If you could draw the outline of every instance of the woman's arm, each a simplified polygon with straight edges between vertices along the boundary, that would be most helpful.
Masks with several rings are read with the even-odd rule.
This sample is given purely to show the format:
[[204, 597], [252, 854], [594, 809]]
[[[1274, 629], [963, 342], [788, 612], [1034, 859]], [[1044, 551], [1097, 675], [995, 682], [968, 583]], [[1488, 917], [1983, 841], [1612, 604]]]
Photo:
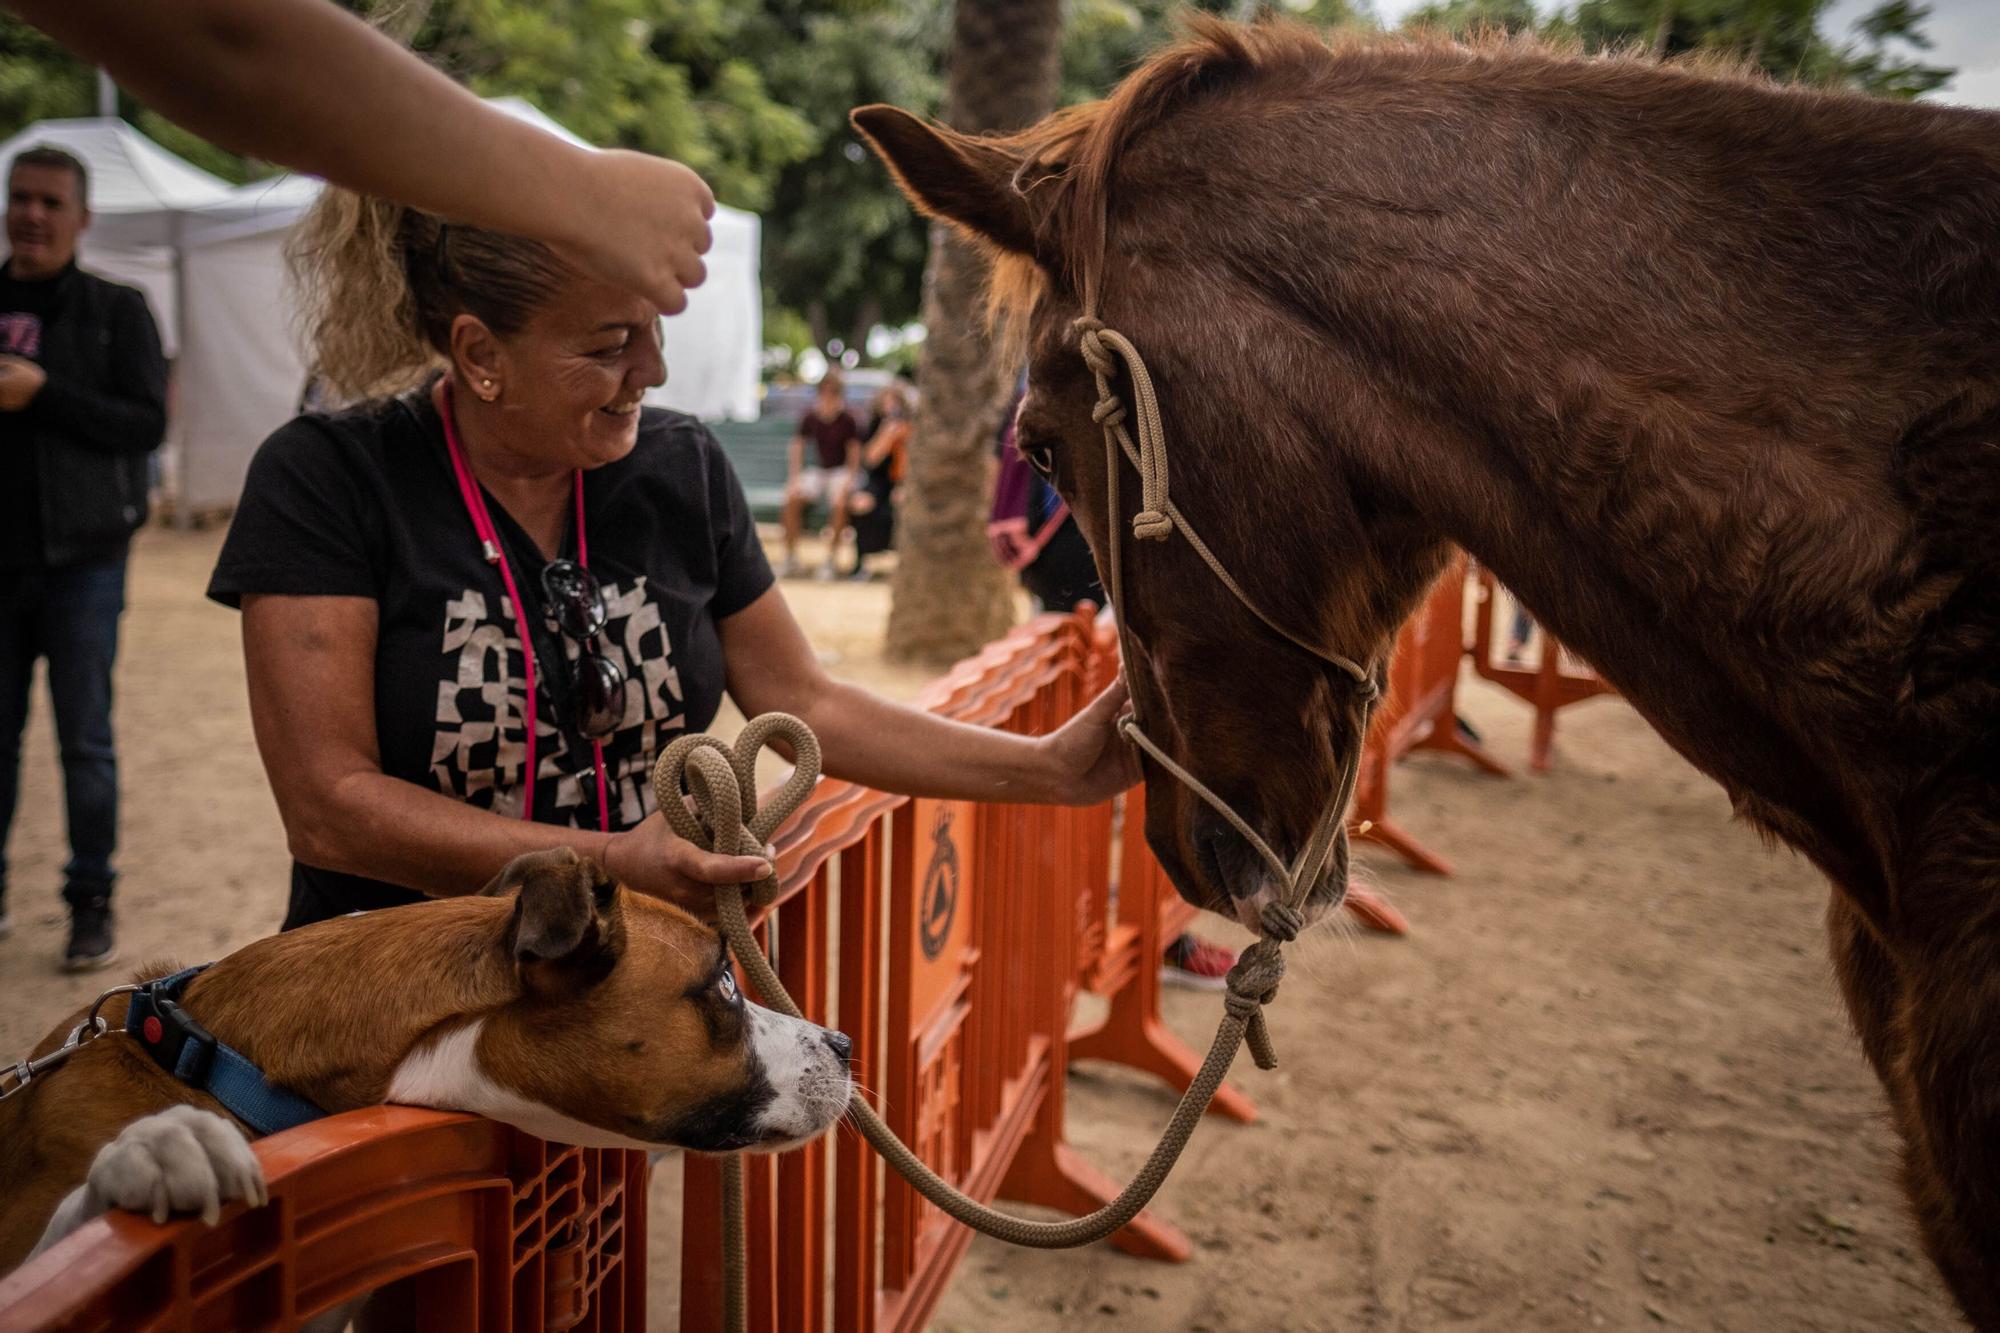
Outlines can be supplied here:
[[1122, 682], [1115, 683], [1061, 729], [1045, 737], [1029, 738], [955, 721], [885, 699], [855, 685], [837, 681], [824, 672], [776, 585], [748, 607], [720, 622], [729, 691], [746, 717], [778, 710], [799, 715], [817, 734], [828, 774], [881, 790], [938, 798], [1083, 805], [1099, 802], [1133, 785], [1140, 777], [1136, 757], [1114, 726], [1127, 701]]
[[324, 0], [0, 0], [1, 4], [108, 71], [143, 102], [221, 145], [456, 220], [555, 243], [594, 275], [645, 296], [669, 314], [685, 308], [685, 290], [702, 282], [714, 198], [700, 178], [679, 163], [638, 153], [584, 151], [490, 107], [379, 32]]
[[713, 855], [676, 838], [657, 814], [632, 830], [614, 835], [532, 823], [476, 808], [381, 772], [374, 711], [374, 663], [378, 610], [372, 598], [262, 595], [243, 598], [244, 643], [253, 729], [294, 856], [310, 865], [391, 882], [439, 897], [476, 892], [517, 854], [568, 844], [635, 889], [710, 910], [714, 894], [700, 884], [752, 882], [768, 870], [760, 858]]

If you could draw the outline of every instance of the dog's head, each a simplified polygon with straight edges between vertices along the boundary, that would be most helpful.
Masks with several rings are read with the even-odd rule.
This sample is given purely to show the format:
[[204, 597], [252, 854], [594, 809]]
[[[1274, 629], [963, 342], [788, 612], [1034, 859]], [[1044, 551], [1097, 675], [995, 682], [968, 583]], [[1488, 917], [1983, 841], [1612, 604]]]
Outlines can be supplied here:
[[520, 983], [516, 999], [421, 1045], [403, 1060], [390, 1084], [388, 1100], [475, 1111], [556, 1141], [597, 1147], [682, 1148], [711, 1152], [784, 1150], [823, 1133], [841, 1116], [850, 1096], [847, 1037], [748, 1002], [737, 986], [719, 935], [675, 907], [621, 888], [593, 862], [560, 849], [517, 857], [484, 892], [514, 900], [504, 940]]

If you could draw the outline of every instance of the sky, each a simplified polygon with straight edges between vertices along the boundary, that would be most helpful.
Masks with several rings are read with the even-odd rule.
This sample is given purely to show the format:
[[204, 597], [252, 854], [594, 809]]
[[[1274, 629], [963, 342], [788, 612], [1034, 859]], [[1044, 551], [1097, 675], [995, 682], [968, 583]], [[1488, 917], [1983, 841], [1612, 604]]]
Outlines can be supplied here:
[[[1959, 69], [1958, 76], [1931, 97], [1936, 100], [2000, 108], [2000, 0], [1929, 0], [1932, 12], [1923, 26], [1934, 44], [1923, 60]], [[1839, 42], [1853, 38], [1852, 24], [1877, 4], [1880, 0], [1835, 0], [1822, 24], [1822, 31]], [[1385, 24], [1393, 25], [1407, 12], [1420, 6], [1424, 0], [1374, 0], [1374, 8]], [[1539, 8], [1555, 7], [1545, 2]]]

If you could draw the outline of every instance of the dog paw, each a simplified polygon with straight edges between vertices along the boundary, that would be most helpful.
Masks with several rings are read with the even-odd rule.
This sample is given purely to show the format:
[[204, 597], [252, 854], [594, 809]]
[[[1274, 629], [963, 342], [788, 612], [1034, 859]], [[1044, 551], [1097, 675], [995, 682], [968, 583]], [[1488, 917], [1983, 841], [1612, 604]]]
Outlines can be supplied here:
[[217, 1114], [187, 1105], [180, 1105], [133, 1122], [98, 1153], [87, 1176], [86, 1190], [95, 1212], [109, 1206], [149, 1214], [155, 1223], [164, 1223], [172, 1214], [198, 1212], [206, 1224], [215, 1225], [224, 1204], [242, 1199], [260, 1207], [269, 1200], [262, 1169], [248, 1141], [232, 1123]]

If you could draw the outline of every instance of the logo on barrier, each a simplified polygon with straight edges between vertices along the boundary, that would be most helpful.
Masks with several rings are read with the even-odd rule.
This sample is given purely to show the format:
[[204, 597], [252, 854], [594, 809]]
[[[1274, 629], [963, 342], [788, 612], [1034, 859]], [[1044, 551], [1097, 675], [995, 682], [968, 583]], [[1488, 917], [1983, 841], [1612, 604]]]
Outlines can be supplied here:
[[921, 894], [920, 941], [925, 961], [936, 961], [942, 952], [954, 921], [960, 895], [961, 879], [958, 853], [951, 835], [952, 809], [948, 806], [940, 806], [933, 829], [933, 855], [924, 876]]

